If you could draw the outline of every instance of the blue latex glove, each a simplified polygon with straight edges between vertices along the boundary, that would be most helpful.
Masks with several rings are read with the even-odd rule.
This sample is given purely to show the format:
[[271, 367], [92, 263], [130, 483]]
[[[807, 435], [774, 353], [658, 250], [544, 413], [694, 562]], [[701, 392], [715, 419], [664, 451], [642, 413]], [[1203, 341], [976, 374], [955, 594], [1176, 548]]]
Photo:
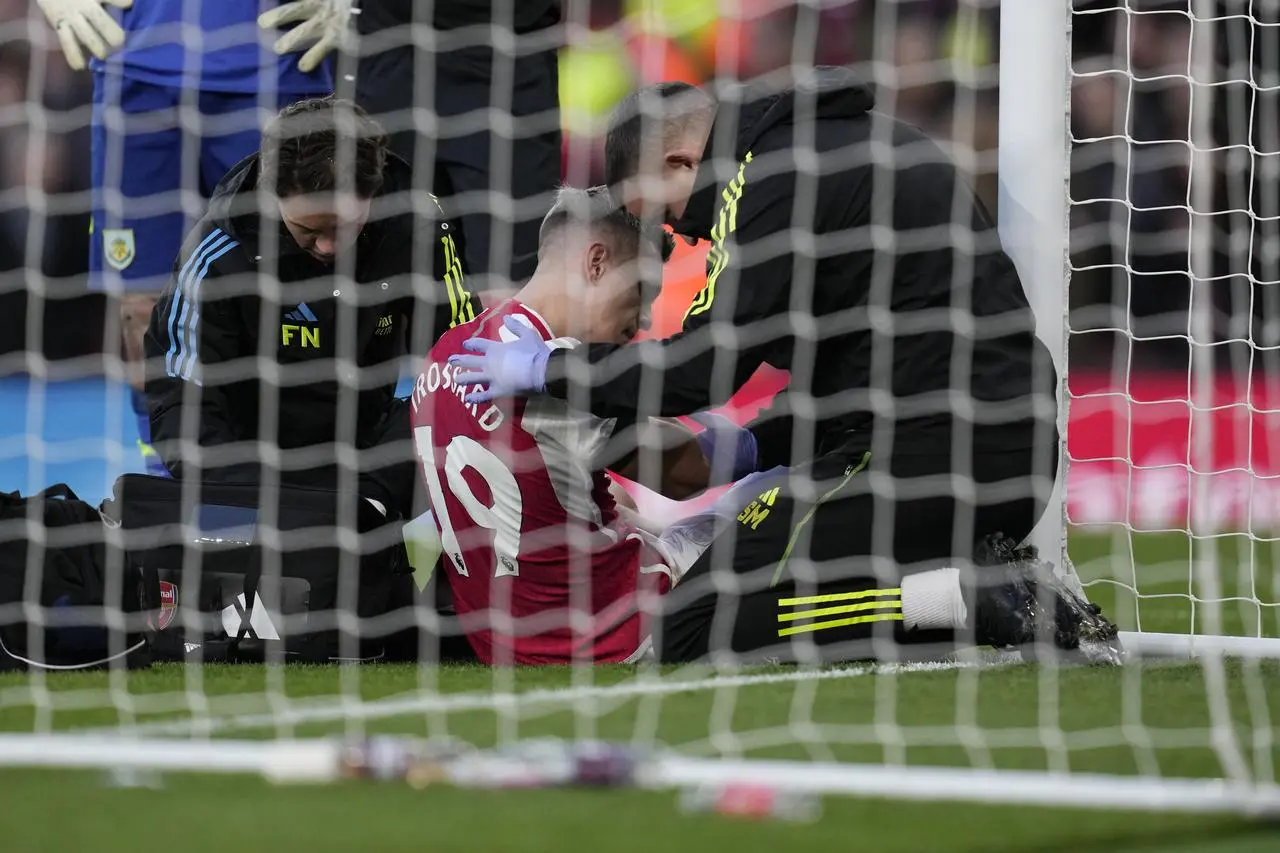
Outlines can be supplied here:
[[547, 364], [551, 351], [537, 330], [509, 315], [504, 322], [505, 327], [516, 335], [516, 340], [506, 342], [473, 337], [463, 343], [464, 348], [479, 355], [454, 354], [448, 361], [455, 369], [454, 381], [458, 384], [473, 384], [485, 386], [483, 390], [468, 393], [463, 399], [468, 403], [476, 404], [488, 402], [498, 397], [525, 396], [545, 391]]
[[694, 436], [711, 468], [709, 485], [713, 486], [735, 481], [756, 471], [758, 466], [758, 450], [756, 438], [748, 429], [740, 427], [727, 418], [708, 412], [691, 415], [691, 419], [705, 428]]

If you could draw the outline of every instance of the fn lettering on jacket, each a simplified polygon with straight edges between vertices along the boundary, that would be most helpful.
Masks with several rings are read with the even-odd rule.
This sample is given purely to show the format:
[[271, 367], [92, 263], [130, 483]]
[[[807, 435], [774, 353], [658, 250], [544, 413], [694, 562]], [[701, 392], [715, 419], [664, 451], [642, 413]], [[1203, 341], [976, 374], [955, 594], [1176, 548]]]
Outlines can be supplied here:
[[286, 323], [281, 325], [281, 338], [283, 347], [299, 346], [304, 349], [311, 348], [320, 349], [320, 329], [313, 326]]

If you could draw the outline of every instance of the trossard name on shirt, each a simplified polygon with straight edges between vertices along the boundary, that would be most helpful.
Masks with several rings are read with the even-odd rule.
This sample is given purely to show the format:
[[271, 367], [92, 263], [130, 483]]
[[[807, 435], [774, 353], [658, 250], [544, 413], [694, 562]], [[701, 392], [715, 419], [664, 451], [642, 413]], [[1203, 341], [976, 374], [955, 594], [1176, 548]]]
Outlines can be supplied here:
[[455, 395], [459, 403], [471, 416], [484, 431], [491, 432], [499, 428], [505, 417], [496, 403], [483, 404], [483, 409], [476, 404], [466, 403], [464, 398], [468, 393], [483, 390], [483, 386], [460, 384], [455, 381], [456, 368], [451, 364], [433, 361], [416, 377], [411, 398], [411, 405], [415, 414], [423, 401], [429, 395], [440, 393]]

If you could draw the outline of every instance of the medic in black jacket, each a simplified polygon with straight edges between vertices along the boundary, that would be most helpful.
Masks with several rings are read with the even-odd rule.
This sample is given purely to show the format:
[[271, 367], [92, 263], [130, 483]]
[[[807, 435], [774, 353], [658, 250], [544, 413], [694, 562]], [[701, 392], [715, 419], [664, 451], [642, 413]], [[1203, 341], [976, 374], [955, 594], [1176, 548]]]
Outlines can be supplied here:
[[[147, 394], [154, 446], [174, 476], [190, 476], [194, 466], [204, 480], [258, 482], [264, 442], [302, 453], [284, 454], [282, 477], [290, 483], [338, 488], [337, 445], [371, 448], [403, 439], [406, 453], [388, 468], [387, 458], [361, 464], [361, 491], [368, 497], [398, 505], [412, 494], [413, 478], [407, 414], [394, 396], [400, 359], [409, 347], [424, 352], [444, 330], [473, 318], [478, 306], [463, 284], [459, 237], [447, 223], [433, 196], [413, 197], [408, 166], [389, 152], [381, 128], [352, 103], [326, 97], [288, 106], [264, 132], [263, 151], [239, 163], [219, 182], [205, 215], [190, 233], [174, 269], [174, 278], [154, 310], [145, 343], [149, 367]], [[202, 448], [199, 457], [184, 452], [182, 438]], [[349, 168], [334, 169], [346, 157]]]
[[[548, 393], [605, 418], [689, 415], [725, 402], [764, 363], [790, 372], [790, 386], [778, 405], [747, 429], [709, 429], [697, 441], [713, 470], [742, 483], [720, 503], [734, 547], [707, 552], [667, 597], [654, 641], [661, 660], [693, 660], [720, 651], [809, 660], [875, 656], [867, 642], [882, 628], [906, 642], [939, 631], [974, 631], [979, 644], [1015, 645], [1031, 641], [1041, 619], [1052, 621], [1020, 576], [985, 573], [999, 588], [979, 595], [957, 573], [977, 553], [1011, 553], [1007, 545], [979, 548], [979, 542], [999, 532], [1018, 543], [1031, 532], [1054, 482], [1058, 450], [1054, 368], [1048, 351], [1034, 335], [1035, 322], [1016, 269], [1002, 248], [992, 219], [945, 152], [918, 129], [874, 109], [873, 95], [845, 69], [817, 68], [793, 86], [708, 92], [675, 82], [633, 92], [615, 112], [606, 144], [606, 178], [621, 205], [672, 226], [678, 235], [711, 241], [705, 287], [693, 298], [681, 333], [665, 340], [551, 352], [522, 336], [510, 342], [469, 341], [475, 356], [454, 356], [457, 380], [475, 383], [469, 402], [513, 394]], [[1069, 645], [1092, 610], [1070, 590], [1056, 588], [1075, 622], [1056, 627]], [[722, 570], [740, 577], [712, 583]], [[842, 602], [822, 611], [817, 601]]]
[[[1030, 447], [1039, 428], [1054, 422], [1054, 374], [1050, 355], [1034, 334], [1034, 319], [1018, 275], [987, 212], [941, 148], [916, 128], [873, 110], [873, 96], [846, 69], [820, 68], [803, 87], [754, 97], [747, 89], [739, 106], [722, 99], [704, 148], [666, 156], [660, 211], [678, 235], [712, 241], [706, 284], [685, 315], [683, 333], [665, 341], [626, 347], [617, 353], [591, 352], [602, 381], [591, 383], [592, 411], [607, 418], [637, 408], [642, 380], [662, 389], [653, 414], [674, 417], [724, 403], [764, 363], [791, 372], [818, 401], [800, 436], [791, 415], [774, 413], [756, 426], [761, 468], [804, 462], [854, 430], [871, 443], [880, 424], [894, 453], [950, 447], [953, 426], [972, 422], [975, 449]], [[608, 156], [609, 183], [640, 206], [632, 179], [638, 171], [639, 127], [615, 121]], [[706, 94], [676, 83], [650, 93], [671, 100]], [[660, 381], [641, 365], [665, 364]], [[565, 382], [550, 381], [550, 394], [567, 394]], [[974, 405], [958, 410], [954, 391]], [[717, 324], [724, 338], [712, 341]]]
[[[666, 340], [553, 352], [536, 382], [522, 384], [568, 399], [571, 376], [594, 415], [609, 418], [687, 415], [725, 402], [764, 363], [792, 372], [790, 399], [753, 426], [760, 468], [804, 463], [856, 434], [863, 449], [894, 455], [952, 451], [953, 432], [962, 427], [966, 451], [1025, 449], [1045, 444], [1055, 421], [1055, 373], [1047, 350], [1034, 334], [1034, 319], [1018, 275], [986, 210], [943, 151], [919, 130], [873, 109], [873, 96], [844, 68], [819, 68], [798, 88], [713, 97], [684, 83], [663, 84], [631, 94], [614, 114], [606, 150], [607, 179], [621, 202], [637, 213], [661, 217], [680, 236], [711, 241], [706, 283], [687, 310], [682, 332]], [[498, 377], [484, 397], [526, 391]], [[640, 112], [655, 116], [641, 136]], [[797, 407], [811, 412], [796, 422]]]

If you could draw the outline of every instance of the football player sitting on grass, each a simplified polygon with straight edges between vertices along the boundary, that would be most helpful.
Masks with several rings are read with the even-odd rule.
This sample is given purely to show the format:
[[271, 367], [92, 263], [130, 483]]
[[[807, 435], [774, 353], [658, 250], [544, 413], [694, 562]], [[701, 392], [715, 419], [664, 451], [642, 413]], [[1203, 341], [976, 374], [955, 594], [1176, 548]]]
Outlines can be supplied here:
[[675, 421], [652, 421], [637, 427], [582, 414], [584, 407], [546, 397], [498, 400], [479, 406], [462, 401], [471, 386], [458, 386], [450, 359], [471, 339], [514, 339], [518, 334], [537, 338], [548, 349], [587, 343], [625, 343], [644, 328], [673, 239], [660, 228], [644, 229], [637, 218], [618, 208], [604, 189], [562, 189], [541, 227], [537, 272], [514, 297], [445, 334], [433, 347], [415, 384], [411, 405], [415, 439], [431, 509], [439, 525], [445, 558], [442, 564], [463, 627], [480, 661], [501, 664], [634, 661], [650, 650], [647, 608], [671, 587], [711, 541], [720, 525], [714, 513], [702, 514], [660, 533], [648, 529], [606, 474], [606, 468], [633, 478], [642, 471], [640, 445], [656, 448], [664, 494], [682, 499], [707, 486], [707, 463], [691, 432]]

